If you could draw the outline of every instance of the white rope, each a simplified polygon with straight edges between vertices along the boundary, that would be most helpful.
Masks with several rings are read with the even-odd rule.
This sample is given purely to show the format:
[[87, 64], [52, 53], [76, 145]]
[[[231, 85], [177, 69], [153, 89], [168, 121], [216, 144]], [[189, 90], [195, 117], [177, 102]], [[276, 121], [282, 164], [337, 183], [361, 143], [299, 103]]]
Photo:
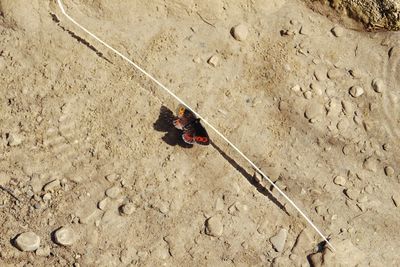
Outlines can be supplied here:
[[314, 229], [325, 241], [335, 252], [334, 248], [331, 244], [318, 228], [315, 225], [298, 207], [284, 192], [271, 181], [269, 177], [262, 172], [255, 164], [230, 141], [222, 134], [212, 125], [190, 107], [186, 103], [160, 82], [147, 72], [124, 55], [103, 41], [95, 35], [82, 26], [67, 14], [62, 4], [61, 0], [57, 0], [59, 6], [63, 14], [72, 22], [77, 26], [96, 40], [108, 48], [128, 62], [154, 82], [158, 85], [179, 102], [190, 110], [199, 118], [220, 137], [226, 142], [256, 170], [260, 174], [299, 212], [302, 216]]

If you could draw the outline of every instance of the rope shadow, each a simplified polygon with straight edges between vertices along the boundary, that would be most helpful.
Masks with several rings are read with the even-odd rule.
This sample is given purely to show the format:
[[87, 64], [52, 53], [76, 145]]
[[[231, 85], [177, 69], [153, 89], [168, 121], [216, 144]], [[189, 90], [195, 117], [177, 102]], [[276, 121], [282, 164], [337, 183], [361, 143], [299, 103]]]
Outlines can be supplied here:
[[265, 196], [274, 203], [274, 204], [288, 215], [290, 216], [284, 205], [279, 202], [272, 194], [272, 193], [255, 179], [255, 175], [250, 174], [241, 166], [233, 159], [229, 156], [223, 151], [215, 143], [211, 141], [210, 143], [218, 152], [224, 159], [228, 161], [228, 163], [238, 171], [241, 175], [245, 177], [248, 182], [257, 189], [257, 191]]
[[175, 146], [178, 145], [184, 148], [191, 148], [194, 146], [191, 144], [189, 144], [183, 141], [183, 139], [181, 138], [183, 131], [178, 129], [173, 126], [173, 121], [175, 117], [172, 111], [166, 107], [165, 106], [161, 106], [159, 116], [157, 120], [153, 125], [153, 128], [157, 131], [161, 132], [165, 132], [165, 134], [162, 138], [162, 140], [166, 143], [171, 146]]

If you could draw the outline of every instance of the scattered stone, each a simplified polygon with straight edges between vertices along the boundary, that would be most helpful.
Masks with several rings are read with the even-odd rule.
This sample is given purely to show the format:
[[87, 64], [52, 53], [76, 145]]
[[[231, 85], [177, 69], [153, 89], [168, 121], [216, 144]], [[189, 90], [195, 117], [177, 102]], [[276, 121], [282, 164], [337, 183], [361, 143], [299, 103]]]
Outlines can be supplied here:
[[382, 80], [378, 78], [377, 78], [372, 81], [372, 88], [373, 88], [375, 92], [380, 93], [382, 93], [383, 92], [385, 88], [385, 84], [384, 84], [383, 80]]
[[354, 114], [355, 108], [354, 110], [354, 105], [349, 101], [342, 101], [341, 103], [346, 115], [348, 115], [352, 116]]
[[36, 209], [40, 209], [41, 208], [41, 204], [38, 202], [36, 203], [32, 206]]
[[316, 95], [317, 95], [321, 96], [323, 92], [321, 85], [316, 83], [312, 83], [311, 82], [310, 87]]
[[349, 89], [349, 91], [350, 95], [354, 97], [355, 98], [359, 97], [364, 94], [364, 89], [362, 87], [358, 86], [354, 86]]
[[220, 215], [215, 215], [217, 216], [210, 217], [206, 222], [206, 226], [205, 230], [206, 234], [212, 236], [217, 237], [222, 235], [223, 233], [223, 226], [222, 219]]
[[346, 183], [346, 179], [342, 176], [336, 176], [333, 181], [336, 185], [344, 186]]
[[317, 80], [320, 81], [325, 81], [327, 77], [327, 70], [325, 68], [321, 67], [319, 68], [314, 71], [314, 75]]
[[364, 74], [360, 69], [356, 68], [354, 69], [349, 70], [350, 75], [354, 78], [359, 79], [363, 77], [364, 75]]
[[214, 67], [216, 67], [219, 63], [219, 57], [216, 55], [211, 56], [208, 60], [207, 63]]
[[14, 133], [9, 133], [7, 139], [7, 144], [10, 146], [16, 146], [20, 145], [23, 141], [24, 139], [22, 135]]
[[215, 205], [215, 209], [216, 211], [220, 211], [224, 209], [224, 203], [222, 198], [217, 198]]
[[270, 242], [272, 243], [274, 249], [278, 252], [282, 252], [284, 248], [287, 236], [287, 230], [282, 228], [276, 235], [270, 238]]
[[112, 173], [113, 174], [109, 174], [105, 176], [106, 180], [110, 182], [114, 182], [118, 180], [120, 176], [118, 174]]
[[346, 131], [349, 125], [349, 123], [347, 119], [343, 119], [339, 121], [337, 125], [337, 129], [341, 132], [342, 132]]
[[377, 170], [377, 162], [374, 158], [370, 157], [364, 160], [363, 167], [367, 170], [374, 172], [378, 171]]
[[15, 246], [22, 251], [34, 251], [38, 249], [40, 245], [40, 237], [33, 232], [27, 232], [19, 234], [15, 240]]
[[136, 209], [135, 205], [132, 203], [128, 203], [123, 205], [120, 207], [120, 213], [124, 215], [131, 215]]
[[303, 35], [310, 35], [310, 30], [306, 27], [302, 26], [300, 29], [299, 33]]
[[55, 191], [53, 190], [61, 186], [60, 181], [59, 179], [55, 179], [51, 181], [45, 185], [43, 189], [45, 190], [43, 191]]
[[351, 199], [352, 200], [358, 199], [356, 198], [359, 196], [359, 192], [353, 189], [349, 188], [344, 191], [347, 197]]
[[344, 31], [342, 27], [336, 26], [331, 29], [332, 34], [336, 37], [339, 37], [343, 35]]
[[392, 200], [395, 206], [398, 207], [400, 206], [400, 195], [392, 195]]
[[68, 227], [60, 227], [54, 234], [55, 242], [60, 245], [67, 246], [68, 246], [72, 245], [75, 241], [75, 235], [72, 229]]
[[112, 187], [106, 190], [105, 194], [109, 197], [114, 199], [118, 197], [121, 191], [121, 189], [119, 187], [115, 186], [113, 187]]
[[343, 76], [343, 72], [341, 70], [334, 68], [332, 69], [330, 69], [327, 74], [328, 78], [332, 80], [336, 80], [342, 78]]
[[321, 103], [315, 102], [313, 103], [312, 103], [306, 107], [305, 113], [304, 113], [306, 118], [310, 120], [313, 119], [317, 119], [317, 118], [322, 116], [324, 111], [324, 108]]
[[46, 247], [40, 247], [36, 250], [35, 254], [38, 256], [46, 257], [49, 256], [51, 251], [49, 246], [44, 246]]
[[234, 38], [239, 41], [245, 41], [248, 35], [248, 29], [246, 25], [242, 24], [238, 24], [231, 29], [231, 33]]
[[104, 199], [98, 202], [97, 207], [101, 210], [105, 210], [107, 206], [109, 203], [110, 199], [108, 198], [104, 198]]
[[128, 265], [130, 263], [135, 259], [138, 258], [137, 253], [137, 251], [135, 247], [129, 246], [129, 247], [122, 250], [120, 254], [120, 261], [124, 264]]
[[386, 175], [389, 176], [393, 176], [394, 172], [394, 169], [390, 166], [386, 166], [384, 169]]

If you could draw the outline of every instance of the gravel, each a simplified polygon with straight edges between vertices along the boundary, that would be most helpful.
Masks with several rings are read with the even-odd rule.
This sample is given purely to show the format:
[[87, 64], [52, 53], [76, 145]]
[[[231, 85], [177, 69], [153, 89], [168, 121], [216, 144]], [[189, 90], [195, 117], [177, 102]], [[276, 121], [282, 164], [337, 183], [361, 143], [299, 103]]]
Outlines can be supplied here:
[[282, 252], [284, 248], [287, 236], [287, 230], [285, 229], [280, 229], [280, 231], [274, 236], [270, 238], [270, 242], [272, 243], [274, 249], [278, 252]]

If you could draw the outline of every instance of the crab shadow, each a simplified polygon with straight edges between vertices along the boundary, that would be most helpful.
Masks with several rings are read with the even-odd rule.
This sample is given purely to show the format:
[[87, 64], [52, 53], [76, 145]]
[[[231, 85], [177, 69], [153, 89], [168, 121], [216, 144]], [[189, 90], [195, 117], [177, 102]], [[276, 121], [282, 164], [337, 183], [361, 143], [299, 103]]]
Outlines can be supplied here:
[[172, 111], [166, 107], [165, 106], [161, 106], [159, 116], [155, 123], [153, 124], [153, 128], [157, 131], [166, 133], [163, 135], [162, 140], [169, 145], [174, 146], [178, 145], [184, 148], [191, 148], [194, 146], [191, 144], [189, 144], [183, 141], [182, 137], [183, 131], [178, 129], [174, 127], [173, 122], [175, 118], [175, 117]]

